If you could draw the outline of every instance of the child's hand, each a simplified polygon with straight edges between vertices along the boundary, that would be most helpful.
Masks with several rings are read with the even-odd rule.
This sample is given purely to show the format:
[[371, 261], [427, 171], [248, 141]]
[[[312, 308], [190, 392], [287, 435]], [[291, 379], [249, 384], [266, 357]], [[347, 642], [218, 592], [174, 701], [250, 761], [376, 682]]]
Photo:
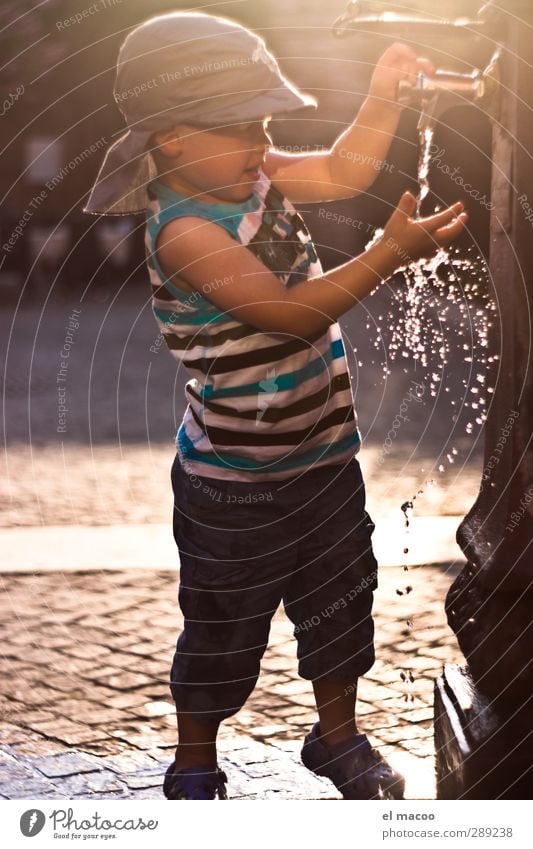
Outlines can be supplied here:
[[427, 59], [417, 57], [416, 53], [405, 44], [396, 41], [383, 53], [376, 65], [372, 78], [369, 91], [369, 97], [375, 98], [381, 107], [390, 108], [399, 111], [404, 107], [397, 100], [397, 85], [400, 80], [406, 80], [414, 86], [418, 73], [423, 72], [432, 77], [435, 73], [435, 66]]
[[394, 212], [389, 219], [385, 227], [382, 242], [397, 258], [396, 268], [423, 257], [428, 258], [434, 255], [439, 248], [449, 246], [462, 232], [469, 215], [463, 211], [464, 206], [461, 200], [441, 212], [425, 218], [415, 219], [409, 217], [416, 211], [416, 199], [411, 192], [404, 192]]

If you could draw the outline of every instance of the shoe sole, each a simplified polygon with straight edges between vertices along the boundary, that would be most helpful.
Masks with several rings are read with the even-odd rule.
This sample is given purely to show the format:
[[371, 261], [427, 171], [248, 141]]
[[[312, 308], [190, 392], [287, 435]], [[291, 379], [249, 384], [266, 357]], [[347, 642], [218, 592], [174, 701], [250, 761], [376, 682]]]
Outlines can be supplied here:
[[[404, 799], [405, 781], [402, 777], [398, 777], [398, 779], [385, 786], [381, 785], [379, 794], [370, 799], [383, 801], [402, 800]], [[342, 795], [344, 799], [349, 799], [352, 797], [347, 797], [341, 788], [337, 787], [336, 783], [331, 777], [331, 776], [322, 770], [317, 770], [307, 767], [311, 771], [318, 776], [328, 778]]]
[[[379, 795], [370, 798], [385, 801], [390, 800], [404, 800], [405, 782], [404, 777], [396, 773], [397, 777], [386, 784], [380, 786], [380, 790]], [[305, 761], [303, 751], [300, 756], [302, 762], [305, 767], [318, 776], [327, 778], [333, 783], [337, 790], [339, 790], [345, 799], [351, 797], [346, 797], [342, 789], [338, 788], [335, 782], [328, 773], [327, 768], [314, 768], [308, 765]]]

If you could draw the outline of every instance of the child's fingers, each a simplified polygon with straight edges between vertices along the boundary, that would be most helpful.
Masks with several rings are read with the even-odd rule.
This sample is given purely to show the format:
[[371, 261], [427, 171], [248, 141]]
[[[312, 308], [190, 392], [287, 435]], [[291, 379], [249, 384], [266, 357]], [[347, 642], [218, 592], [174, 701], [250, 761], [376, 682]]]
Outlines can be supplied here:
[[433, 232], [433, 236], [440, 245], [446, 245], [450, 243], [463, 231], [469, 216], [466, 212], [462, 212], [459, 216], [444, 226]]
[[406, 190], [401, 197], [398, 203], [395, 211], [405, 217], [409, 217], [416, 209], [416, 199], [414, 195], [410, 192]]
[[442, 211], [432, 216], [423, 219], [419, 219], [417, 223], [423, 226], [428, 232], [433, 232], [440, 227], [444, 226], [454, 219], [460, 213], [464, 210], [464, 205], [461, 200]]
[[398, 227], [402, 228], [407, 224], [408, 220], [414, 213], [416, 209], [416, 198], [407, 190], [400, 198], [396, 206], [388, 221], [387, 226], [394, 228]]
[[416, 61], [417, 63], [417, 70], [421, 71], [429, 76], [434, 76], [436, 71], [434, 64], [429, 60], [424, 57], [418, 57]]

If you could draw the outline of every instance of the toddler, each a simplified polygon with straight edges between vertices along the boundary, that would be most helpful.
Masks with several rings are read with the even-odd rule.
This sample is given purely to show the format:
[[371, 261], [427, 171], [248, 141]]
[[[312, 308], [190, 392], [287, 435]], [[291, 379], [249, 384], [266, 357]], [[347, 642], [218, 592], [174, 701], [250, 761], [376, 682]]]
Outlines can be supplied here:
[[217, 764], [216, 737], [220, 723], [240, 710], [256, 684], [272, 618], [281, 601], [295, 629], [299, 675], [312, 683], [319, 718], [305, 738], [301, 758], [308, 770], [331, 779], [345, 799], [402, 798], [404, 780], [373, 749], [355, 721], [356, 681], [374, 664], [372, 606], [378, 571], [370, 540], [374, 526], [365, 508], [365, 489], [356, 455], [361, 445], [339, 318], [406, 261], [430, 256], [457, 237], [467, 221], [460, 202], [426, 219], [413, 219], [417, 199], [406, 191], [388, 222], [382, 238], [362, 254], [324, 274], [309, 232], [292, 203], [333, 201], [368, 191], [396, 133], [402, 107], [396, 100], [397, 82], [435, 69], [404, 44], [392, 44], [381, 57], [373, 73], [369, 93], [355, 119], [328, 151], [290, 155], [274, 148], [268, 126], [270, 118], [315, 108], [317, 102], [286, 79], [260, 37], [232, 20], [191, 11], [154, 16], [130, 32], [120, 49], [114, 95], [129, 128], [109, 149], [84, 211], [105, 214], [145, 213], [146, 245], [154, 315], [170, 351], [191, 375], [185, 388], [188, 404], [176, 438], [176, 453], [171, 472], [174, 499], [173, 530], [180, 557], [179, 603], [185, 620], [172, 663], [170, 689], [176, 705], [179, 743], [162, 788], [168, 799], [226, 799], [227, 777]]

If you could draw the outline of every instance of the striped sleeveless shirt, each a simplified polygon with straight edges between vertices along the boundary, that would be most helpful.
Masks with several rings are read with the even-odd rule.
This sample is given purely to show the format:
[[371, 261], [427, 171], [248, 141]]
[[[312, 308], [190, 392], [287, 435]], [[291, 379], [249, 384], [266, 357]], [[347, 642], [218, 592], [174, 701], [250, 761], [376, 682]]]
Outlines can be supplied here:
[[191, 376], [184, 389], [188, 404], [176, 437], [177, 454], [187, 474], [237, 481], [282, 480], [309, 468], [345, 464], [360, 448], [360, 436], [354, 409], [352, 391], [340, 326], [336, 321], [307, 340], [285, 333], [267, 332], [237, 320], [230, 312], [222, 312], [207, 296], [216, 286], [228, 283], [223, 278], [204, 284], [203, 291], [188, 292], [166, 277], [158, 262], [155, 247], [159, 230], [175, 217], [195, 215], [217, 223], [251, 251], [288, 287], [305, 278], [321, 275], [322, 268], [303, 218], [260, 170], [260, 179], [254, 184], [252, 195], [245, 202], [211, 204], [185, 196], [154, 179], [149, 185], [150, 203], [146, 210], [145, 248], [152, 289], [152, 310], [171, 355], [184, 365]]

